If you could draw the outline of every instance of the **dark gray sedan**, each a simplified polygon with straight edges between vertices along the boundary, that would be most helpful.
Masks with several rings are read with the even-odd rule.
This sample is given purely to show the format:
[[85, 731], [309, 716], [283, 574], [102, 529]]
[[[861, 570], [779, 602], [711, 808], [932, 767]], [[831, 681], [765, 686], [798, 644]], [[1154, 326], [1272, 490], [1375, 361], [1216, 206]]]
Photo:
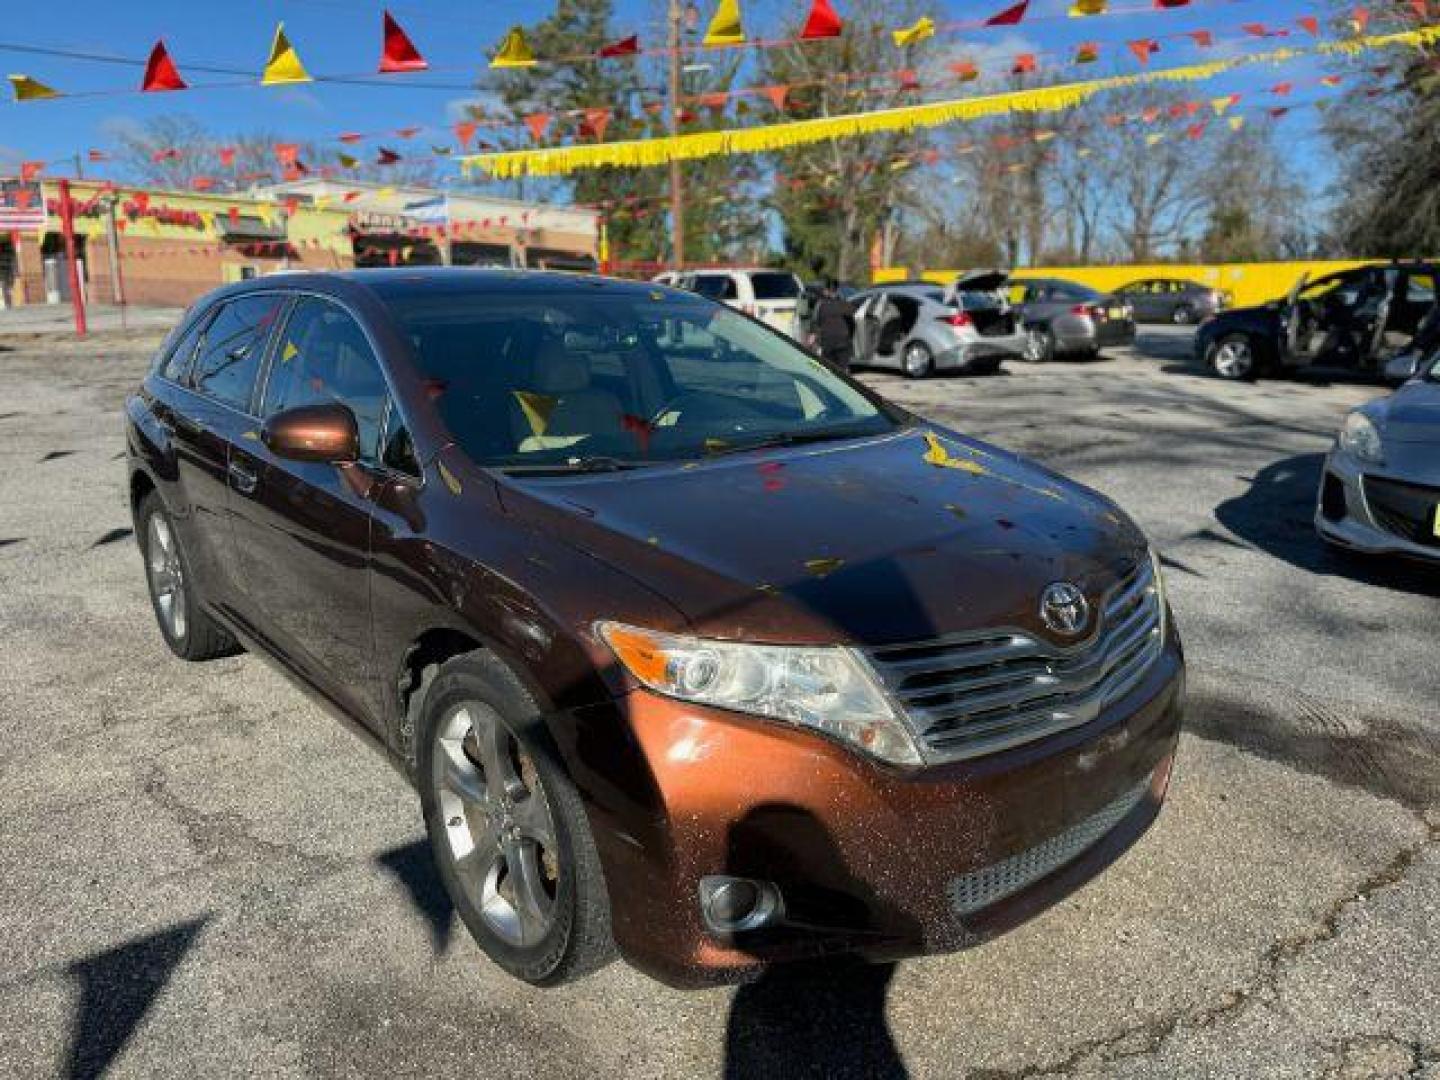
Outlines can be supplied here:
[[1228, 293], [1193, 281], [1182, 279], [1156, 278], [1133, 282], [1116, 290], [1114, 295], [1131, 304], [1137, 323], [1168, 323], [1176, 325], [1192, 325], [1225, 309], [1232, 302]]
[[1056, 279], [1027, 278], [1013, 281], [1012, 302], [1020, 303], [1020, 314], [1026, 337], [1024, 358], [1032, 362], [1044, 362], [1067, 356], [1095, 357], [1103, 348], [1133, 345], [1136, 334], [1134, 314], [1127, 301], [1079, 283]]
[[1315, 523], [1323, 540], [1345, 549], [1375, 554], [1395, 554], [1440, 561], [1440, 351], [1433, 352], [1418, 375], [1388, 397], [1373, 400], [1348, 414], [1325, 465], [1317, 501]]

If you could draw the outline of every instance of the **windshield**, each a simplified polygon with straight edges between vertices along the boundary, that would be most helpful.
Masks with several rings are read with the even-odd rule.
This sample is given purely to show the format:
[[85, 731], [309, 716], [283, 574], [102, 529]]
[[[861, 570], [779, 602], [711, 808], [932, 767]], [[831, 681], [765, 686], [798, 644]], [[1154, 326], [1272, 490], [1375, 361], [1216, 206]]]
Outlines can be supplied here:
[[688, 295], [662, 291], [599, 295], [580, 291], [395, 297], [387, 301], [411, 341], [432, 398], [456, 443], [481, 465], [575, 467], [601, 462], [613, 467], [702, 458], [767, 443], [878, 434], [891, 430], [896, 421], [859, 389], [780, 336], [729, 309]]
[[780, 272], [750, 273], [751, 286], [756, 300], [780, 300], [797, 298], [801, 292], [801, 285], [793, 274]]

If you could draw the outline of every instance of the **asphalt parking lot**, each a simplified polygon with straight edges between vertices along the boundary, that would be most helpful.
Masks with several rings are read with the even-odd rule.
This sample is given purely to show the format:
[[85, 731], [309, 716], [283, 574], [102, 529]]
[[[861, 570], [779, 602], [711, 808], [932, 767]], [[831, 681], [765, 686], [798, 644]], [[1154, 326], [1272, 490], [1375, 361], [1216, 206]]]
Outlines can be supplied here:
[[876, 373], [865, 380], [916, 411], [1024, 453], [1118, 498], [1161, 548], [1191, 667], [1189, 723], [1168, 808], [1151, 833], [1107, 875], [1034, 923], [978, 951], [875, 969], [844, 965], [776, 973], [749, 987], [679, 994], [617, 964], [575, 986], [540, 992], [501, 975], [458, 928], [430, 871], [415, 797], [387, 765], [252, 657], [192, 667], [172, 659], [153, 626], [124, 499], [119, 407], [156, 339], [155, 330], [105, 331], [85, 345], [0, 329], [0, 1058], [0, 1075], [195, 1075], [902, 1076], [1440, 1076], [1440, 714], [1434, 654], [1440, 570], [1351, 564], [1325, 554], [1309, 523], [1321, 458], [1344, 411], [1381, 388], [1325, 379], [1229, 387], [1189, 368], [1187, 335], [1163, 329], [1098, 362], [1016, 366], [999, 376], [914, 383]]

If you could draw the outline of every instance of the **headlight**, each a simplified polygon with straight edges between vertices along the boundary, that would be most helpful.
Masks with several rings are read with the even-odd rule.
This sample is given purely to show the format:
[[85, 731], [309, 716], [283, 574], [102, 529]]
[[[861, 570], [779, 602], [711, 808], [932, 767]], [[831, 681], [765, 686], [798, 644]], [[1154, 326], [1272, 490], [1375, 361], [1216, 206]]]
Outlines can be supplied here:
[[1149, 556], [1151, 561], [1160, 618], [1159, 624], [1160, 638], [1163, 642], [1167, 638], [1169, 613], [1168, 604], [1168, 593], [1159, 552], [1152, 546], [1149, 550]]
[[787, 722], [824, 733], [882, 761], [903, 765], [921, 764], [921, 757], [910, 733], [863, 660], [854, 651], [843, 647], [799, 647], [744, 644], [661, 633], [603, 621], [596, 628], [630, 674], [649, 689], [678, 699]]
[[1356, 411], [1347, 415], [1341, 429], [1338, 440], [1341, 449], [1363, 462], [1374, 464], [1384, 464], [1383, 446], [1379, 430], [1369, 416], [1362, 412]]

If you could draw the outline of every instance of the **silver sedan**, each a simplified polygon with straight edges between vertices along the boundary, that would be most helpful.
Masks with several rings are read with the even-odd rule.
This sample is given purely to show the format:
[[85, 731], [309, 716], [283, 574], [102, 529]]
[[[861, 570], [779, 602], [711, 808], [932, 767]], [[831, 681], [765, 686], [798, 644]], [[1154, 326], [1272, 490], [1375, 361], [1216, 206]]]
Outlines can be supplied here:
[[1317, 501], [1315, 520], [1320, 536], [1329, 543], [1349, 550], [1377, 554], [1396, 554], [1440, 561], [1440, 355], [1437, 351], [1415, 377], [1390, 396], [1366, 403], [1349, 414], [1326, 461]]

